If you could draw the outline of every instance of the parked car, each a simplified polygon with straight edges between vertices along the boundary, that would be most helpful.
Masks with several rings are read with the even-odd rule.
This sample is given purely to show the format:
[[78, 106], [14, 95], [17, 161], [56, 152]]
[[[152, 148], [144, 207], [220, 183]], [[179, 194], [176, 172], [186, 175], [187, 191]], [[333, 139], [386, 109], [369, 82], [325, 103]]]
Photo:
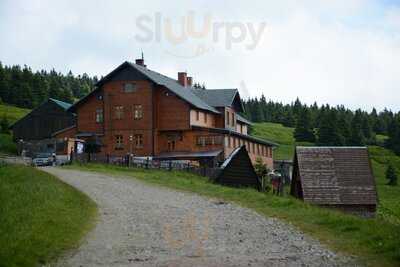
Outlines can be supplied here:
[[53, 157], [51, 153], [39, 153], [35, 155], [32, 160], [32, 165], [37, 166], [49, 166], [53, 164]]

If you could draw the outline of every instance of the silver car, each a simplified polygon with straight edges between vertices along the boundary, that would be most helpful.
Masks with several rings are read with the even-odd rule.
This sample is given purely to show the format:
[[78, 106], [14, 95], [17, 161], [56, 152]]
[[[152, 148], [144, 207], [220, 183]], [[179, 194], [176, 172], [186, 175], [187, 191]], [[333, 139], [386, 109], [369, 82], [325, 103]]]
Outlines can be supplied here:
[[53, 157], [51, 153], [38, 153], [32, 160], [32, 165], [37, 166], [49, 166], [53, 164]]

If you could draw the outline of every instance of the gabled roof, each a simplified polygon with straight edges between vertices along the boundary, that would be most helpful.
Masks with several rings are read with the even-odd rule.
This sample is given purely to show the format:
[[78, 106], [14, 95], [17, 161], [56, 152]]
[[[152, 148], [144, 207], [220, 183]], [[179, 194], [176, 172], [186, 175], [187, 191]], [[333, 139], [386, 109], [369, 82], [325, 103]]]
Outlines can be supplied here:
[[204, 89], [192, 88], [191, 91], [205, 102], [213, 107], [231, 107], [236, 105], [240, 112], [244, 111], [243, 105], [241, 101], [238, 89]]
[[221, 171], [217, 176], [215, 180], [216, 182], [224, 185], [235, 186], [250, 186], [258, 188], [261, 186], [260, 182], [245, 146], [244, 145], [239, 147], [232, 151], [232, 152], [223, 163], [221, 166]]
[[101, 85], [108, 81], [117, 73], [121, 70], [127, 68], [131, 68], [141, 73], [148, 79], [156, 84], [164, 86], [168, 89], [173, 93], [185, 101], [197, 108], [200, 109], [212, 112], [217, 114], [221, 113], [213, 107], [209, 105], [197, 96], [188, 88], [183, 87], [177, 80], [173, 79], [154, 71], [150, 70], [143, 66], [128, 62], [125, 62], [118, 67], [102, 79], [96, 84], [97, 88], [86, 96], [73, 105], [72, 109], [81, 103], [96, 91], [100, 89]]
[[59, 106], [65, 110], [69, 109], [72, 105], [72, 104], [61, 101], [53, 98], [49, 98], [49, 100], [55, 103]]
[[294, 172], [298, 170], [304, 200], [311, 203], [322, 205], [355, 205], [360, 204], [369, 205], [373, 205], [377, 204], [376, 186], [369, 159], [368, 151], [366, 147], [296, 147]]
[[220, 107], [231, 106], [235, 96], [238, 92], [238, 90], [236, 89], [202, 89], [195, 88], [191, 89], [191, 91], [205, 102], [214, 107]]

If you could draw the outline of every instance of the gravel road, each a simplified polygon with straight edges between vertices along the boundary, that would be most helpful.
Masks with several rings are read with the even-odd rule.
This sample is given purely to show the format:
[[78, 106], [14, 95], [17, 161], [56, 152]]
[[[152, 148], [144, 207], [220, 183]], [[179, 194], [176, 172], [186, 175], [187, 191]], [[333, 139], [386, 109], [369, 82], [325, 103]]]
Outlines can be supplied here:
[[234, 205], [188, 193], [177, 192], [169, 189], [149, 185], [131, 178], [115, 177], [100, 174], [48, 167], [43, 169], [85, 193], [95, 201], [99, 208], [99, 220], [94, 230], [88, 234], [79, 249], [68, 253], [56, 264], [60, 266], [227, 266], [354, 266], [352, 260], [336, 255], [322, 246], [316, 241], [304, 235], [290, 226], [272, 218], [266, 218], [250, 210]]

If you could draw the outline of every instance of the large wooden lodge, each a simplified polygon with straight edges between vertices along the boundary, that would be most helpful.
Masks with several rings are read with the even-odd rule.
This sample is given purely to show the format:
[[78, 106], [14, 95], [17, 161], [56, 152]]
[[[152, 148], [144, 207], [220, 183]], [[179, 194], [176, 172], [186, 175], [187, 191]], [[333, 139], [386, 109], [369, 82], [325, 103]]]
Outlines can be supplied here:
[[147, 68], [142, 59], [138, 59], [135, 63], [125, 62], [99, 81], [92, 92], [69, 108], [70, 111], [76, 114], [76, 125], [57, 132], [55, 136], [59, 138], [72, 137], [88, 140], [95, 137], [102, 145], [100, 153], [104, 155], [121, 156], [132, 154], [136, 156], [152, 157], [157, 159], [182, 160], [194, 160], [225, 159], [237, 147], [245, 145], [253, 164], [258, 157], [271, 169], [273, 168], [273, 151], [274, 143], [253, 137], [248, 134], [248, 129], [251, 123], [239, 114], [244, 111], [238, 89], [197, 89], [192, 86], [192, 77], [188, 77], [186, 72], [179, 72], [177, 81]]

